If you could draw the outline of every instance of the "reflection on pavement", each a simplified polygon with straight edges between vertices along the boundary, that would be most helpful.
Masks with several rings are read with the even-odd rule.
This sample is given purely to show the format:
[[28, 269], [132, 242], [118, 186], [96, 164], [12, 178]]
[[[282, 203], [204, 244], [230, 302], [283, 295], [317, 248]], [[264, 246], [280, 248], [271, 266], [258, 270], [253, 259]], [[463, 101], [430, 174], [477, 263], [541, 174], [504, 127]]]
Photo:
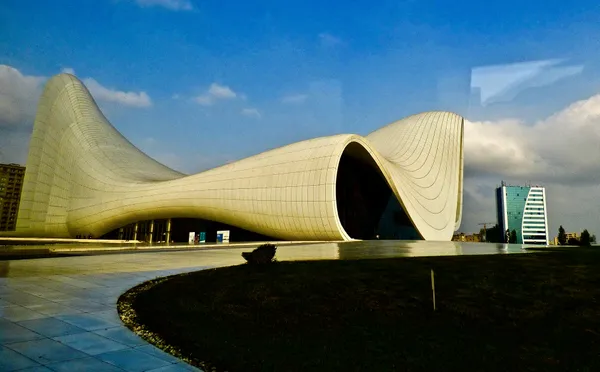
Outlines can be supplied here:
[[[116, 302], [121, 293], [140, 283], [158, 277], [215, 267], [235, 265], [245, 262], [240, 253], [253, 249], [257, 244], [239, 248], [222, 248], [195, 250], [171, 250], [105, 254], [100, 253], [77, 256], [0, 261], [0, 370], [14, 370], [44, 366], [54, 370], [130, 370], [131, 366], [148, 366], [147, 370], [196, 370], [186, 364], [148, 344], [123, 326], [116, 311]], [[279, 246], [276, 257], [280, 261], [295, 260], [348, 259], [425, 256], [521, 253], [525, 252], [520, 245], [410, 241], [359, 241], [355, 242], [306, 244]]]

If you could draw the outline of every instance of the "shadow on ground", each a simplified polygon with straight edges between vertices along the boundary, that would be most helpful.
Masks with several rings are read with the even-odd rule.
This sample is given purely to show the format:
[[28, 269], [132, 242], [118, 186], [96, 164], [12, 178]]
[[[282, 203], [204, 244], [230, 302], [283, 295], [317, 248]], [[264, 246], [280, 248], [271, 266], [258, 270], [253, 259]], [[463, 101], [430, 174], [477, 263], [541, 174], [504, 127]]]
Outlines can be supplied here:
[[[172, 347], [198, 366], [231, 371], [285, 370], [294, 371], [368, 370], [372, 371], [405, 370], [596, 370], [600, 368], [597, 352], [600, 342], [600, 285], [600, 253], [595, 250], [575, 250], [569, 251], [520, 255], [468, 256], [301, 262], [281, 262], [263, 269], [244, 265], [185, 274], [144, 284], [121, 297], [119, 307], [128, 306], [135, 315], [126, 319], [129, 327], [140, 327], [148, 331], [150, 341]], [[437, 310], [432, 309], [431, 269], [435, 270]]]

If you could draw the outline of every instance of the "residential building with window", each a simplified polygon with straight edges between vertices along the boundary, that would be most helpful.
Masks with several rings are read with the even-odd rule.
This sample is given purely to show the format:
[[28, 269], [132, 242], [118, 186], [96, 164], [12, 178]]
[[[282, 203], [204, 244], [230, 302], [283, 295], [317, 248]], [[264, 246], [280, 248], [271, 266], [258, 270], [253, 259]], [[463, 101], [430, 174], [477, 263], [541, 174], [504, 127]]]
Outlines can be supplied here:
[[474, 233], [475, 234], [467, 234], [460, 232], [453, 235], [452, 241], [461, 242], [482, 242], [482, 236], [483, 235]]
[[498, 224], [501, 230], [505, 235], [507, 230], [511, 232], [514, 230], [516, 234], [516, 243], [521, 244], [533, 244], [548, 245], [548, 226], [545, 188], [541, 186], [530, 186], [532, 185], [520, 186], [508, 185], [503, 181], [500, 187], [496, 188], [496, 199]]
[[15, 164], [0, 164], [0, 231], [15, 231], [24, 176], [25, 172], [25, 167]]

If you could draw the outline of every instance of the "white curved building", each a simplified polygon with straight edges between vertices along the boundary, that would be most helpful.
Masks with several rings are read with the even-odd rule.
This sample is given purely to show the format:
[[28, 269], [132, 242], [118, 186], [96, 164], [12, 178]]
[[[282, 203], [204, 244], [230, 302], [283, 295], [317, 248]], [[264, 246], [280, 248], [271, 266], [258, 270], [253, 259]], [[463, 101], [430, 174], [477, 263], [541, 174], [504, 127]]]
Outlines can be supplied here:
[[194, 218], [213, 221], [282, 240], [340, 240], [382, 238], [401, 238], [449, 241], [461, 222], [463, 162], [463, 118], [450, 112], [430, 112], [411, 116], [382, 128], [365, 137], [347, 134], [311, 139], [282, 147], [194, 175], [184, 175], [155, 161], [136, 148], [108, 122], [83, 84], [73, 75], [59, 74], [48, 82], [41, 98], [32, 134], [16, 231], [17, 235], [47, 237], [99, 236], [137, 221], [177, 218]]

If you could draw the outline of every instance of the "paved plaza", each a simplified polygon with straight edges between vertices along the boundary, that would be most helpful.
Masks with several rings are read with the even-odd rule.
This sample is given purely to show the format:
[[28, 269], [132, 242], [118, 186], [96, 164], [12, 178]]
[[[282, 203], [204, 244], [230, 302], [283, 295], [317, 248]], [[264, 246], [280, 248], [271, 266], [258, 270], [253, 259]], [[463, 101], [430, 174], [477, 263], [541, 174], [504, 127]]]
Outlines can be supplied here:
[[[244, 262], [241, 253], [251, 249], [247, 247], [200, 250], [110, 254], [4, 261], [0, 261], [0, 371], [133, 371], [181, 371], [198, 370], [147, 343], [121, 324], [116, 308], [116, 301], [123, 292], [140, 283], [158, 277], [202, 269], [240, 264]], [[416, 256], [475, 254], [522, 253], [521, 246], [443, 242], [404, 242], [377, 241], [373, 242], [325, 243], [279, 247], [277, 253], [278, 260], [335, 259], [347, 259]]]

